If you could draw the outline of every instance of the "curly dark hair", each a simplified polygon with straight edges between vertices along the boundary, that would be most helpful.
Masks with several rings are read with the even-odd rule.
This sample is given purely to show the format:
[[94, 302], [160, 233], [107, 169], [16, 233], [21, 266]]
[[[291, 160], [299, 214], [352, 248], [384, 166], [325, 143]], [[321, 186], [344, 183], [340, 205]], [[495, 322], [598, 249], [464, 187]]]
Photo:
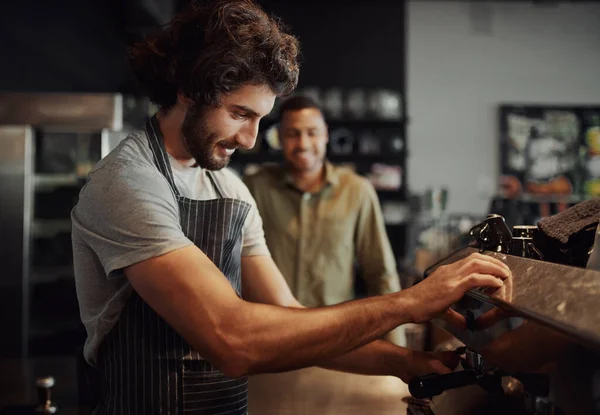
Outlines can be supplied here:
[[251, 0], [215, 0], [207, 3], [192, 2], [187, 10], [179, 14], [156, 35], [148, 37], [130, 48], [129, 59], [133, 71], [146, 93], [153, 102], [164, 108], [171, 108], [176, 102], [179, 91], [199, 105], [218, 105], [220, 96], [234, 91], [247, 84], [268, 85], [277, 96], [289, 95], [297, 85], [299, 69], [299, 41], [289, 33], [278, 19], [267, 14]]

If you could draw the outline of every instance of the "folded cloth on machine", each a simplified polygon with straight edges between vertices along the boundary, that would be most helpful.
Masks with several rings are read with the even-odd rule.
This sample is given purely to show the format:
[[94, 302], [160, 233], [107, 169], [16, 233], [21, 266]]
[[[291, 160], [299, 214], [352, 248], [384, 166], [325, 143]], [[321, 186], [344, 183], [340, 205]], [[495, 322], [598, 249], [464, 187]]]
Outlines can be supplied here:
[[539, 233], [534, 238], [534, 244], [542, 253], [545, 260], [570, 265], [585, 267], [591, 250], [594, 244], [594, 239], [600, 218], [600, 197], [582, 202], [558, 214], [545, 218], [538, 222]]
[[551, 238], [563, 244], [567, 244], [572, 235], [591, 227], [596, 228], [600, 218], [600, 198], [596, 198], [579, 203], [561, 213], [542, 219], [538, 224], [539, 230]]

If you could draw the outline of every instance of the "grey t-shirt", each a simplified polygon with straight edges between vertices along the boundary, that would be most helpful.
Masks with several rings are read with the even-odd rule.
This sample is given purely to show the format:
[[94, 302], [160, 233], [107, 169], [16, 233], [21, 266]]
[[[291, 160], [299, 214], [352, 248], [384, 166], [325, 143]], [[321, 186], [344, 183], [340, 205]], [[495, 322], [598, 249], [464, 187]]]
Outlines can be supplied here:
[[[155, 166], [151, 150], [144, 130], [131, 135], [121, 142], [118, 147], [95, 166], [80, 193], [79, 201], [71, 213], [75, 280], [82, 321], [86, 328], [88, 336], [84, 348], [84, 356], [94, 365], [99, 344], [113, 327], [133, 289], [124, 274], [123, 268], [131, 265], [193, 244], [184, 234], [180, 226], [178, 206], [175, 195], [166, 179]], [[230, 170], [225, 169], [211, 173], [226, 197], [244, 200], [253, 205], [243, 227], [243, 256], [269, 255], [264, 236], [261, 219], [252, 196], [241, 180]], [[170, 158], [176, 185], [181, 195], [192, 199], [205, 200], [217, 198], [217, 192], [204, 169], [184, 166]]]

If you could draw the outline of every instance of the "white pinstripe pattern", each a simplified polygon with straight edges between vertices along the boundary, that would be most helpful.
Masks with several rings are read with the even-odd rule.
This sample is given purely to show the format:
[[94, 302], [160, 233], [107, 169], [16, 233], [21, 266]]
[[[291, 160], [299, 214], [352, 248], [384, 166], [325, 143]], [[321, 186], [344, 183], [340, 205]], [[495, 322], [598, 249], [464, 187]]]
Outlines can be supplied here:
[[[138, 388], [138, 370], [137, 359], [133, 359], [134, 369], [133, 374], [134, 372], [134, 377], [133, 381], [134, 385], [134, 400], [139, 402], [138, 397], [138, 392], [137, 394]], [[137, 300], [133, 300], [135, 301], [134, 306], [134, 319], [137, 318], [138, 314], [138, 307], [139, 303]], [[133, 340], [133, 350], [137, 350], [137, 348], [138, 336], [134, 336], [132, 340]], [[132, 380], [130, 378], [130, 384]], [[129, 356], [128, 359], [129, 361]]]
[[243, 411], [242, 413], [246, 414], [248, 413], [247, 410], [248, 405], [247, 403], [242, 406], [225, 412], [221, 412], [211, 415], [222, 415], [236, 413], [240, 413], [239, 411]]
[[[162, 376], [162, 362], [160, 342], [161, 339], [160, 334], [160, 327], [161, 323], [159, 320], [159, 316], [155, 313], [151, 313], [151, 315], [156, 322], [155, 329], [150, 333], [156, 333], [156, 338], [157, 346], [156, 353], [151, 356], [157, 356], [158, 357], [156, 361], [158, 365], [158, 383], [156, 384], [158, 391], [158, 407], [162, 413], [163, 404], [162, 395], [162, 387], [163, 383]], [[154, 361], [153, 357], [150, 358]]]
[[[213, 232], [209, 235], [216, 235], [219, 230], [218, 228], [219, 220], [219, 213], [216, 208], [214, 203], [211, 202], [209, 212], [211, 218], [211, 222], [209, 228]], [[219, 246], [213, 243], [210, 248], [212, 253], [208, 256], [212, 258], [216, 265], [220, 268], [222, 266], [221, 261], [220, 255], [218, 255], [219, 250]], [[214, 221], [213, 219], [214, 214]]]
[[[119, 353], [120, 358], [121, 362], [120, 368], [121, 380], [120, 379], [121, 385], [128, 385], [124, 375], [126, 371], [123, 365], [123, 355], [127, 353], [128, 349], [124, 343], [123, 338], [123, 333], [119, 331], [119, 340], [121, 353]], [[125, 394], [121, 393], [121, 414], [129, 413], [124, 401]], [[127, 326], [128, 320], [128, 315], [126, 314], [123, 316], [125, 325]], [[127, 362], [127, 360], [124, 361]]]
[[195, 204], [194, 209], [194, 217], [193, 236], [193, 240], [196, 240], [197, 231], [197, 227], [198, 209], [198, 204]]
[[[146, 414], [146, 377], [141, 375], [142, 381], [142, 386], [143, 398], [141, 399], [142, 403], [142, 413]], [[143, 346], [146, 344], [145, 337], [146, 337], [144, 331], [142, 331], [142, 341], [140, 349], [142, 357], [142, 364], [145, 365], [146, 363], [146, 347]], [[146, 313], [143, 312], [145, 308], [142, 304], [142, 328], [146, 323]], [[136, 297], [136, 305], [140, 305], [140, 299]], [[136, 376], [138, 372], [136, 369], [135, 374], [136, 372]], [[136, 399], [137, 401], [137, 394]], [[137, 363], [137, 358], [136, 361]]]
[[[198, 246], [205, 246], [204, 233], [205, 232], [201, 232], [200, 235], [200, 244], [199, 242]], [[206, 211], [206, 204], [202, 204], [201, 206], [202, 208], [202, 212], [200, 217], [205, 217]]]
[[[115, 379], [118, 385], [121, 384], [123, 367], [122, 362], [122, 354], [117, 352], [121, 345], [121, 333], [119, 332], [115, 339], [118, 345], [115, 350], [115, 354], [116, 356], [114, 370], [115, 368]], [[120, 409], [122, 410], [122, 394], [117, 385], [117, 391], [120, 394], [119, 399], [115, 399], [115, 410]]]
[[225, 407], [229, 407], [233, 404], [240, 404], [246, 402], [246, 398], [242, 398], [235, 401], [225, 403], [221, 403], [214, 405], [207, 406], [199, 405], [195, 407], [192, 407], [192, 404], [200, 404], [210, 402], [210, 400], [190, 401], [187, 404], [191, 404], [185, 408], [189, 408], [188, 411], [191, 409], [198, 411], [199, 410], [206, 411], [213, 410], [218, 409], [216, 410], [221, 410]]
[[[223, 251], [223, 246], [224, 230], [225, 226], [222, 226], [220, 230], [221, 231], [220, 240], [220, 246], [215, 244], [215, 253], [219, 252], [219, 257], [218, 267], [222, 270], [223, 264], [223, 257], [224, 256], [220, 255]], [[224, 200], [225, 207], [224, 205], [223, 209], [216, 209], [217, 218], [215, 228], [215, 232], [219, 233], [219, 226], [218, 226], [221, 222], [225, 223], [226, 219], [225, 218], [225, 214], [224, 210], [228, 207], [226, 205], [228, 200]]]
[[150, 370], [149, 371], [150, 382], [149, 387], [146, 391], [146, 393], [149, 392], [148, 400], [150, 408], [155, 408], [156, 406], [155, 400], [158, 396], [158, 391], [155, 391], [154, 388], [157, 383], [157, 378], [156, 370], [154, 366], [156, 353], [154, 336], [152, 336], [153, 330], [153, 316], [150, 312], [150, 310], [146, 309], [146, 305], [144, 303], [144, 311], [143, 311], [146, 316], [146, 324], [152, 329], [147, 333], [147, 343], [149, 346], [149, 351], [147, 361]]
[[[232, 228], [232, 224], [234, 216], [233, 208], [234, 202], [233, 204], [233, 200], [229, 200], [230, 203], [228, 208], [230, 209], [229, 221], [226, 226], [230, 229]], [[223, 258], [222, 266], [225, 268], [229, 268], [231, 263], [232, 257], [233, 256], [228, 256], [225, 258]], [[228, 241], [223, 234], [222, 239], [222, 243], [227, 243]], [[232, 285], [236, 286], [237, 282], [235, 278], [234, 279], [234, 284]]]
[[[195, 384], [186, 381], [186, 385], [184, 387], [184, 394], [189, 393], [189, 392], [185, 392], [185, 388], [189, 388], [195, 386], [200, 385], [204, 386], [212, 384], [235, 383], [236, 383], [236, 386], [220, 389], [222, 390], [227, 389], [231, 389], [243, 387], [248, 385], [247, 379], [244, 383], [240, 384], [237, 384], [236, 379], [227, 379], [225, 380], [224, 380], [212, 382], [203, 381], [199, 383]], [[192, 393], [208, 393], [213, 391], [205, 391], [203, 392], [190, 392]], [[219, 372], [212, 372], [216, 374], [221, 375]], [[204, 377], [206, 377], [206, 373], [203, 373]]]
[[[134, 292], [123, 311], [116, 326], [102, 344], [99, 355], [99, 364], [104, 380], [103, 396], [95, 414], [152, 414], [156, 413], [165, 414], [237, 415], [247, 414], [247, 379], [230, 379], [226, 377], [195, 351]], [[171, 185], [178, 202], [182, 231], [221, 269], [237, 292], [241, 295], [241, 238], [244, 222], [250, 208], [249, 204], [243, 201], [225, 198], [214, 178], [209, 175], [218, 195], [217, 199], [202, 201], [193, 200], [181, 196], [175, 186], [170, 164], [159, 134], [158, 124], [153, 118], [146, 129], [155, 163]]]
[[[230, 211], [229, 220], [226, 224], [226, 225], [222, 227], [221, 232], [221, 242], [220, 251], [223, 252], [225, 242], [226, 242], [225, 230], [231, 228], [231, 222], [233, 218], [233, 216], [231, 213], [231, 209]], [[221, 259], [220, 267], [223, 267], [223, 262], [224, 258], [222, 256]], [[230, 200], [226, 200], [224, 203], [229, 204]], [[229, 206], [229, 210], [233, 205], [232, 202]], [[225, 217], [223, 219], [225, 222]]]
[[[166, 323], [161, 320], [161, 323], [164, 329], [164, 349], [167, 354], [165, 358], [168, 359], [171, 357], [168, 355], [169, 351], [167, 335], [168, 335], [168, 330], [166, 330]], [[165, 374], [167, 386], [166, 391], [166, 398], [167, 406], [170, 402], [170, 390], [171, 392], [170, 383], [170, 377], [168, 371]], [[161, 372], [163, 372], [165, 362], [160, 358], [161, 354], [159, 350], [159, 359], [161, 367]], [[161, 408], [164, 406], [161, 404]]]
[[192, 233], [190, 229], [191, 215], [191, 200], [188, 200], [187, 203], [187, 220], [186, 235], [190, 235]]
[[[241, 270], [238, 266], [233, 277], [235, 282], [234, 286], [239, 287], [238, 293], [241, 297]], [[231, 223], [232, 232], [237, 234], [242, 232], [244, 223], [241, 221], [237, 221], [237, 223]], [[240, 202], [236, 200], [232, 200], [232, 211], [234, 206], [236, 206], [236, 210], [235, 213], [232, 213], [232, 217], [237, 217], [240, 213], [242, 211], [243, 207]], [[230, 268], [234, 259], [234, 256], [229, 256], [225, 265], [226, 268]], [[230, 246], [226, 247], [229, 249], [234, 249], [233, 243], [235, 242], [231, 242]]]

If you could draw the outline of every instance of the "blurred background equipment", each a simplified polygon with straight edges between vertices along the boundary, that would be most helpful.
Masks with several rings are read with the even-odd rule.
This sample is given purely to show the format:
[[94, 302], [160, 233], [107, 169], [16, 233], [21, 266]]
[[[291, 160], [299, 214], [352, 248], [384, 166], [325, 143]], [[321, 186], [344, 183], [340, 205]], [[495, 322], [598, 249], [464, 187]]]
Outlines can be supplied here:
[[4, 240], [10, 242], [2, 245], [1, 255], [5, 270], [0, 293], [0, 313], [14, 318], [7, 319], [6, 336], [0, 344], [0, 354], [12, 357], [76, 352], [85, 339], [85, 332], [80, 321], [73, 278], [70, 211], [77, 201], [79, 191], [93, 165], [116, 146], [126, 135], [144, 121], [149, 110], [148, 100], [125, 98], [119, 94], [56, 94], [0, 93], [0, 180], [3, 189], [0, 223]]

